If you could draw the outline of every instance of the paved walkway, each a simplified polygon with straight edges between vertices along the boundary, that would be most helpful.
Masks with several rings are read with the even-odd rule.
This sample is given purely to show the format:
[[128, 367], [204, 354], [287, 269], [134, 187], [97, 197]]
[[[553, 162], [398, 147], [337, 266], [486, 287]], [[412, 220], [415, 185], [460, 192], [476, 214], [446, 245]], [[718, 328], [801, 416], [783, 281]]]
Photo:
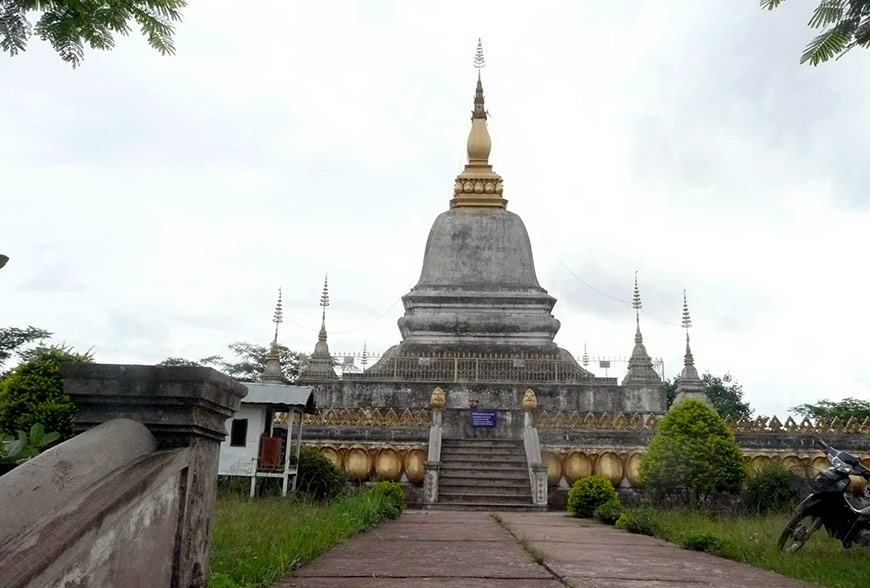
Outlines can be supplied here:
[[[512, 533], [507, 532], [486, 512], [411, 511], [396, 521], [375, 528], [332, 550], [277, 584], [274, 588], [463, 588], [467, 587], [540, 588], [711, 588], [806, 588], [812, 585], [703, 553], [687, 551], [658, 539], [626, 533], [597, 523], [570, 518], [560, 513], [503, 513], [499, 515]], [[544, 566], [534, 563], [511, 533], [527, 542], [543, 556]]]

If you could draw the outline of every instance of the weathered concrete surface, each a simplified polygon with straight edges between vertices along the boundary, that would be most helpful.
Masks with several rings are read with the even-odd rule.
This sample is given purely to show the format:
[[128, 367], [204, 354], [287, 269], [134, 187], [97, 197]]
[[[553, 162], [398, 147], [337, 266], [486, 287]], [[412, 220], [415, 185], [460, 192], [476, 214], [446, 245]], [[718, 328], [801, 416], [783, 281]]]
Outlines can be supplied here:
[[395, 588], [413, 586], [437, 588], [498, 587], [562, 588], [567, 585], [579, 588], [745, 588], [759, 586], [767, 588], [809, 588], [813, 585], [786, 578], [777, 574], [702, 553], [686, 551], [664, 541], [624, 532], [593, 522], [569, 518], [560, 513], [499, 513], [501, 518], [516, 536], [527, 540], [544, 558], [546, 567], [534, 564], [512, 536], [498, 525], [488, 513], [424, 511], [407, 513], [400, 520], [374, 529], [331, 551], [277, 584], [272, 588]]
[[627, 533], [596, 522], [574, 519], [560, 513], [505, 513], [500, 516], [515, 535], [530, 542], [543, 556], [547, 566], [569, 584], [581, 588], [639, 588], [643, 587], [694, 588], [714, 586], [718, 588], [744, 588], [758, 586], [769, 588], [808, 588], [814, 585], [784, 577], [778, 574], [703, 553], [684, 550], [675, 545], [655, 538]]
[[400, 520], [376, 528], [329, 552], [277, 584], [273, 588], [394, 588], [416, 586], [444, 588], [474, 587], [537, 588], [561, 588], [562, 584], [557, 581], [543, 568], [533, 563], [511, 536], [498, 526], [489, 514], [474, 512], [414, 511], [406, 513]]

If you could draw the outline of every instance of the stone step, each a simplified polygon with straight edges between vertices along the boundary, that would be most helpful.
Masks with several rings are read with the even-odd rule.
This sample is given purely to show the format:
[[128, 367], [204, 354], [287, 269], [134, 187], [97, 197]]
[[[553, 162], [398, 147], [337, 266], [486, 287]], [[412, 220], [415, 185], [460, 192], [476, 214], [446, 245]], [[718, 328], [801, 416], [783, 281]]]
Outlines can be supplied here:
[[439, 480], [439, 487], [444, 488], [466, 488], [517, 489], [522, 489], [525, 491], [530, 491], [530, 481], [528, 477], [524, 479], [510, 479], [498, 478], [486, 479], [467, 477], [460, 478], [442, 477]]
[[461, 464], [467, 467], [472, 467], [478, 465], [499, 465], [511, 468], [527, 467], [527, 461], [525, 457], [502, 456], [491, 458], [484, 456], [468, 456], [464, 455], [456, 456], [442, 454], [442, 463], [455, 464]]
[[441, 493], [439, 490], [438, 503], [461, 503], [510, 504], [515, 504], [520, 503], [531, 504], [531, 494], [523, 495], [510, 494], [512, 495], [489, 493], [471, 494], [467, 493], [459, 494]]
[[[467, 476], [479, 474], [483, 477], [490, 478], [500, 475], [506, 476], [512, 478], [529, 477], [529, 470], [525, 465], [521, 466], [511, 467], [495, 464], [473, 464], [469, 465], [454, 463], [446, 463], [441, 461], [441, 475], [450, 474], [457, 474], [461, 476]], [[485, 474], [493, 474], [491, 476]]]
[[540, 506], [524, 503], [473, 503], [453, 502], [451, 503], [445, 503], [427, 504], [423, 505], [423, 509], [430, 510], [465, 511], [500, 512], [546, 512], [547, 506]]
[[488, 483], [493, 481], [530, 483], [529, 475], [527, 469], [519, 470], [489, 470], [465, 469], [446, 467], [442, 466], [439, 476], [439, 481], [466, 481], [470, 483], [477, 483], [485, 480]]
[[439, 487], [439, 498], [444, 500], [455, 499], [470, 501], [475, 501], [481, 498], [491, 499], [495, 497], [502, 501], [506, 500], [511, 501], [531, 501], [531, 493], [530, 488], [502, 488], [480, 487], [469, 487]]
[[523, 442], [515, 440], [483, 439], [442, 439], [442, 447], [469, 447], [482, 448], [486, 447], [493, 448], [523, 448]]
[[452, 455], [525, 455], [522, 446], [518, 449], [514, 447], [489, 447], [485, 448], [475, 447], [467, 447], [460, 445], [454, 447], [441, 447], [441, 455], [447, 454]]

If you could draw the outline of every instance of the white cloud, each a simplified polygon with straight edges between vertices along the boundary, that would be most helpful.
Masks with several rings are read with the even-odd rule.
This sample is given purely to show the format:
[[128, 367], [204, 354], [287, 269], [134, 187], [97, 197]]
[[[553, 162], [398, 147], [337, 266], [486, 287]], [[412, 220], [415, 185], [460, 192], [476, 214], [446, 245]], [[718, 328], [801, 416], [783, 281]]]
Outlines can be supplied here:
[[[684, 3], [442, 3], [433, 8], [407, 3], [267, 3], [241, 21], [235, 2], [191, 4], [177, 33], [178, 56], [164, 59], [134, 35], [108, 54], [89, 51], [82, 67], [74, 72], [36, 39], [25, 54], [4, 61], [0, 103], [0, 202], [3, 250], [12, 260], [0, 273], [4, 294], [0, 325], [41, 325], [80, 349], [94, 347], [100, 361], [153, 362], [170, 355], [196, 357], [219, 353], [231, 340], [267, 341], [276, 288], [284, 286], [287, 319], [281, 337], [291, 348], [311, 349], [319, 322], [318, 298], [324, 272], [329, 271], [332, 297], [328, 320], [333, 350], [383, 349], [398, 341], [399, 298], [417, 280], [429, 226], [451, 197], [453, 177], [461, 168], [475, 73], [470, 67], [476, 38], [482, 35], [488, 64], [483, 73], [494, 145], [491, 161], [504, 178], [509, 206], [527, 221], [541, 284], [559, 299], [554, 312], [563, 323], [557, 342], [577, 354], [628, 356], [634, 331], [631, 309], [580, 284], [561, 264], [609, 296], [629, 299], [634, 271], [639, 270], [646, 312], [669, 323], [679, 323], [682, 288], [687, 288], [694, 321], [692, 341], [699, 368], [733, 373], [758, 412], [784, 414], [789, 406], [822, 398], [867, 397], [870, 372], [864, 351], [867, 233], [870, 178], [861, 142], [870, 124], [864, 98], [870, 86], [861, 68], [870, 55], [860, 51], [817, 69], [798, 65], [798, 55], [813, 32], [805, 27], [809, 9], [789, 3], [773, 12], [724, 2]], [[679, 371], [685, 341], [681, 330], [644, 315], [642, 322], [648, 350], [663, 359], [669, 376]]]

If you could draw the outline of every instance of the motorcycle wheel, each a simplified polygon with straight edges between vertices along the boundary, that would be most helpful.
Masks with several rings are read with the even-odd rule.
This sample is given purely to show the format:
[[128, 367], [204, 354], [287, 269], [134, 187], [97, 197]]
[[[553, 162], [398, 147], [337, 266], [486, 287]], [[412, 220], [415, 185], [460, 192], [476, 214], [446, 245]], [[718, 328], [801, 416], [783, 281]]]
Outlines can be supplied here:
[[779, 539], [778, 545], [781, 551], [786, 552], [795, 552], [802, 548], [812, 535], [822, 525], [822, 519], [814, 514], [802, 513], [798, 513], [788, 522]]

